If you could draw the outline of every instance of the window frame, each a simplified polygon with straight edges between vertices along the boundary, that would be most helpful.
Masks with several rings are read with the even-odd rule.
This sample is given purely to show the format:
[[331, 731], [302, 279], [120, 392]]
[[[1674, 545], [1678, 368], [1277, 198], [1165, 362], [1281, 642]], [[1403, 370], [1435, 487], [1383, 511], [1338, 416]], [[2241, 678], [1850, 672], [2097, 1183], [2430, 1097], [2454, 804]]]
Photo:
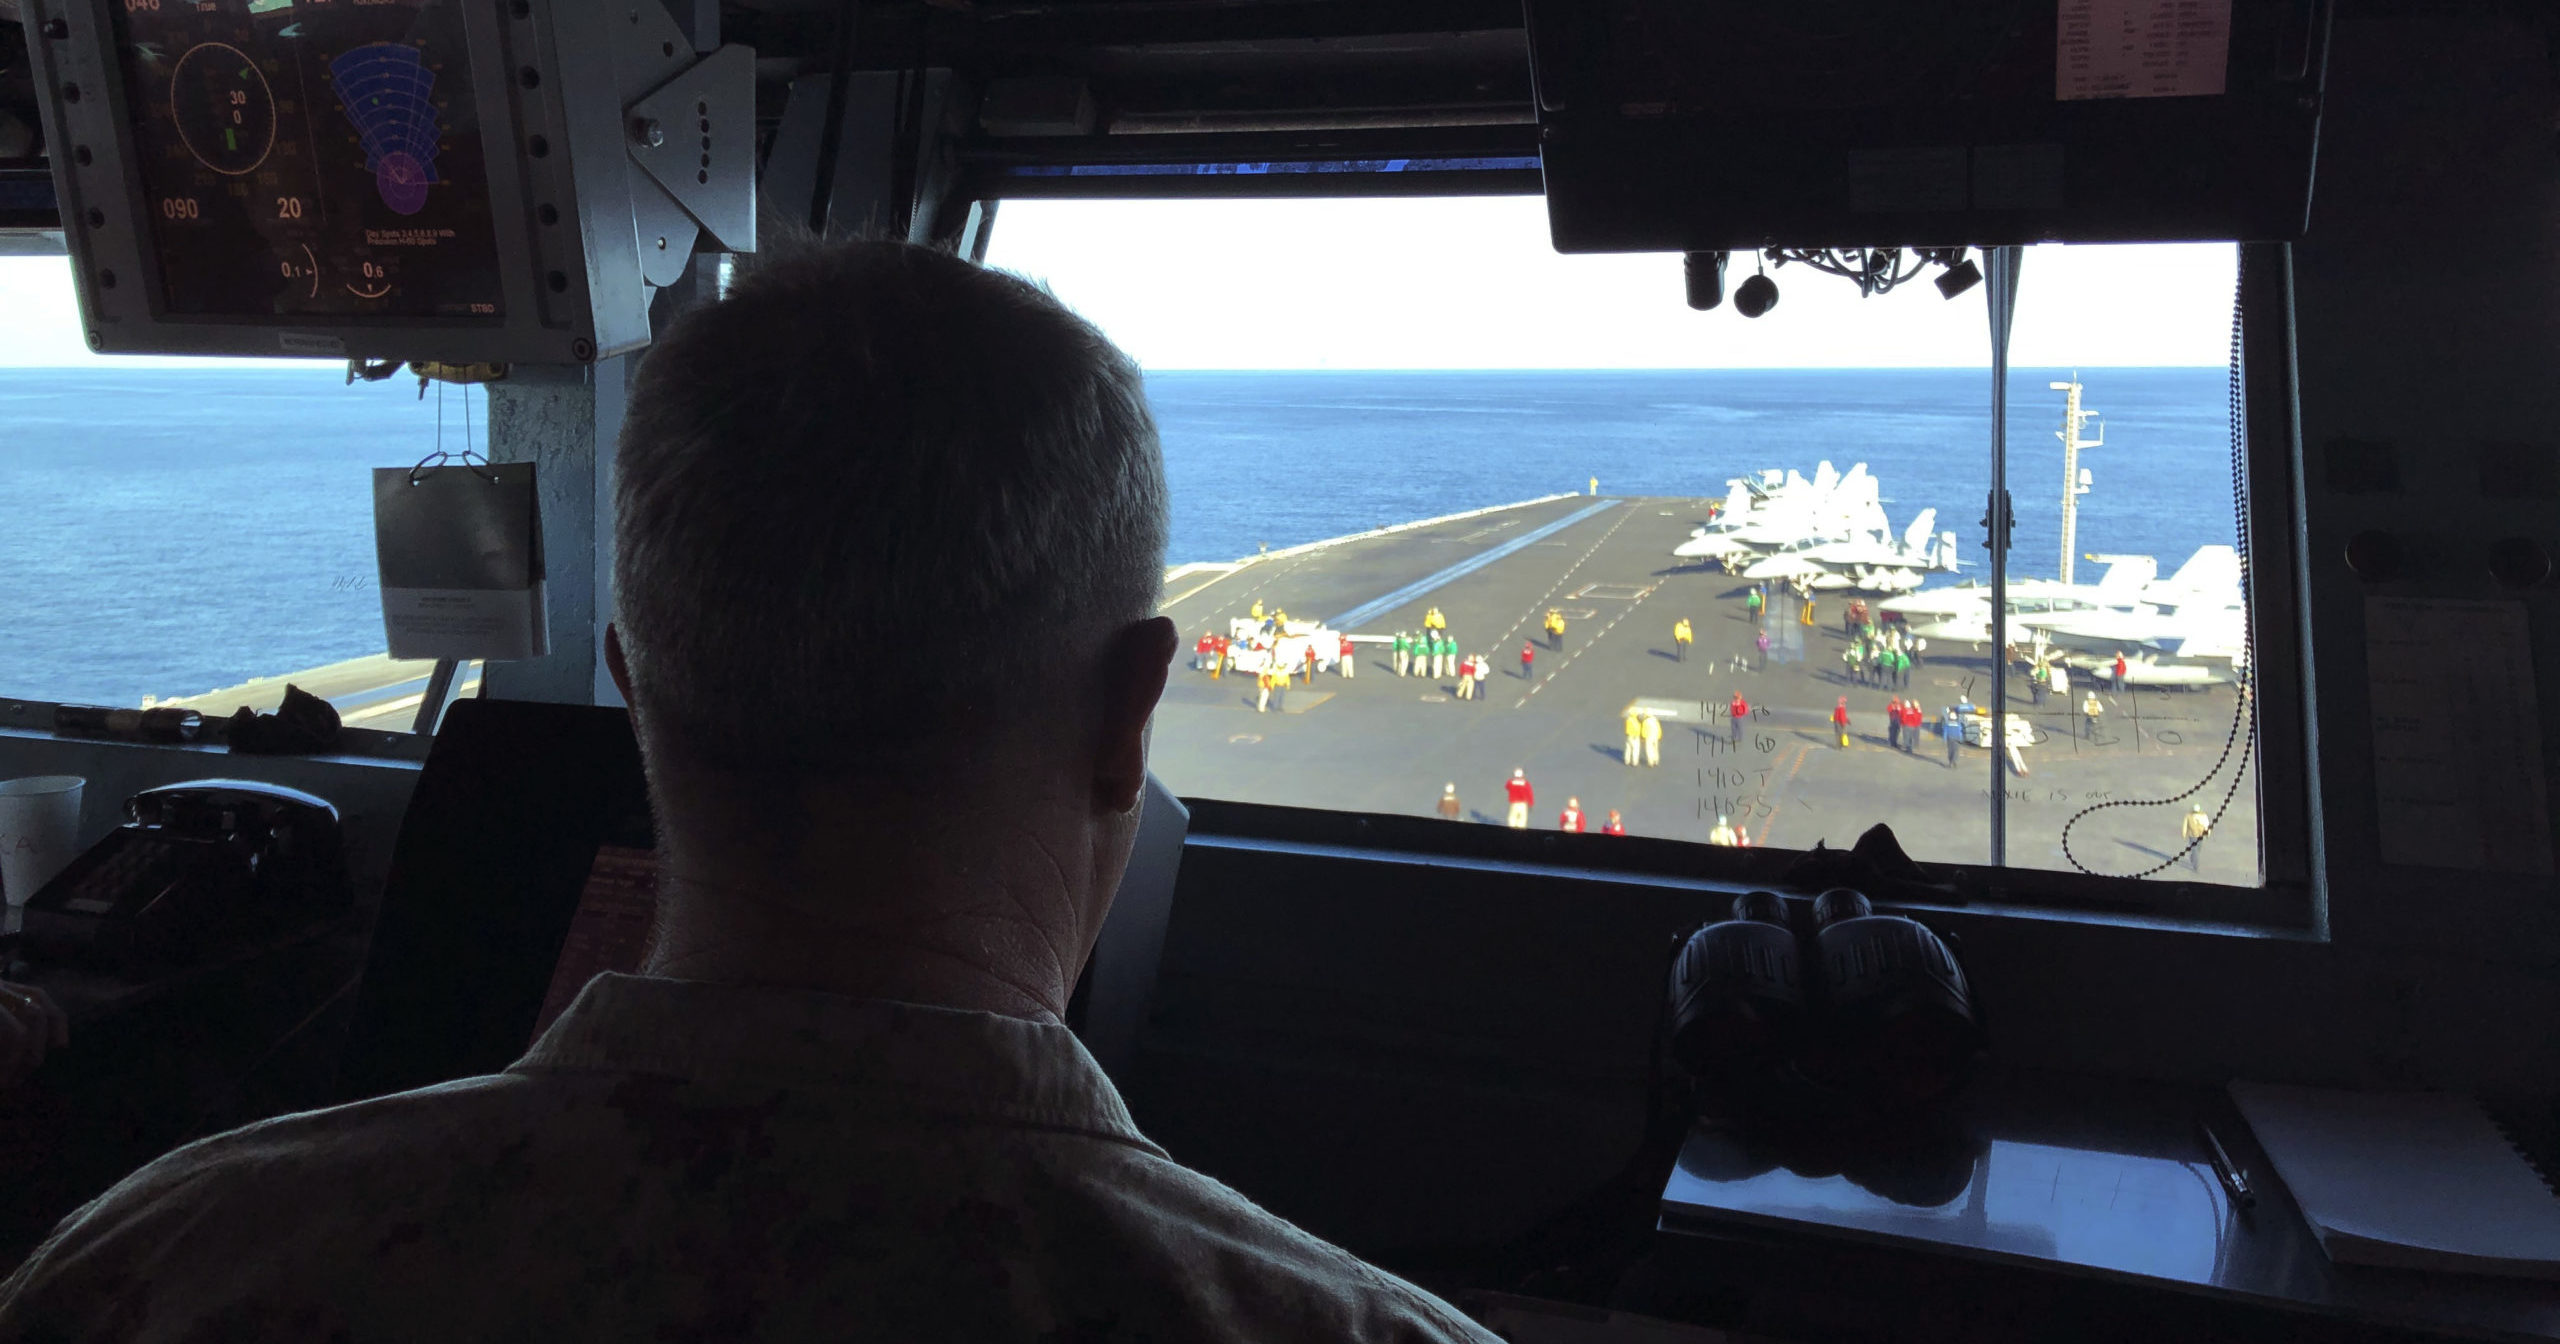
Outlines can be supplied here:
[[[2251, 621], [2261, 884], [2256, 887], [2106, 876], [2043, 869], [1923, 863], [1920, 867], [1958, 892], [1957, 904], [1975, 913], [2161, 920], [2264, 933], [2327, 936], [2327, 909], [2315, 862], [2319, 849], [2304, 660], [2301, 461], [2294, 379], [2289, 246], [2239, 242], [2240, 364], [2249, 497], [2246, 589]], [[1194, 833], [1226, 841], [1273, 843], [1407, 860], [1548, 866], [1589, 878], [1680, 878], [1720, 884], [1776, 884], [1805, 851], [1782, 849], [1727, 850], [1685, 840], [1565, 835], [1393, 814], [1349, 812], [1187, 796]], [[1415, 183], [1364, 184], [1360, 190], [1309, 190], [1351, 174], [1289, 176], [1043, 178], [1035, 191], [1006, 190], [1012, 197], [1140, 200], [1377, 195], [1487, 196], [1537, 194], [1522, 190], [1409, 190]], [[982, 261], [1005, 196], [963, 197], [972, 226], [965, 252]], [[980, 172], [970, 180], [983, 193], [999, 183]]]

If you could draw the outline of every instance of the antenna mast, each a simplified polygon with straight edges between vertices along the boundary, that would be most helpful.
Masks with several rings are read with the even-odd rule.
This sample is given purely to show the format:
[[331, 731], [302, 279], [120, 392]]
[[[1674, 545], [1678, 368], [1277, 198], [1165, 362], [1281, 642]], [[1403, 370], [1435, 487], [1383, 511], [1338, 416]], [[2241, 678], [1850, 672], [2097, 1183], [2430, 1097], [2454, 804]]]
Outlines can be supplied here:
[[2097, 439], [2081, 439], [2080, 430], [2085, 421], [2099, 413], [2083, 409], [2081, 403], [2082, 386], [2075, 371], [2072, 381], [2049, 383], [2049, 389], [2066, 392], [2063, 428], [2056, 433], [2064, 446], [2065, 485], [2062, 499], [2059, 580], [2066, 585], [2073, 582], [2076, 541], [2077, 498], [2090, 490], [2078, 465], [2079, 450], [2103, 445], [2103, 421]]

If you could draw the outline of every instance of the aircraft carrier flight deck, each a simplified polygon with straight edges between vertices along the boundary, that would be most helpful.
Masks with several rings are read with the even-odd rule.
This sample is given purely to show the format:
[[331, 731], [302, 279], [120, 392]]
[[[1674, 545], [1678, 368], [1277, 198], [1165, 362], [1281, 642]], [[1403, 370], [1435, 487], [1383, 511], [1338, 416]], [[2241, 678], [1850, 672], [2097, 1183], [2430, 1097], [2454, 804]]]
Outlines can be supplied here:
[[[1872, 822], [1887, 821], [1914, 859], [1955, 863], [1987, 862], [1991, 768], [1985, 747], [1959, 746], [1953, 765], [1934, 725], [1948, 705], [1990, 700], [1991, 655], [1981, 645], [1932, 642], [1903, 689], [1855, 684], [1844, 665], [1846, 593], [1818, 592], [1813, 625], [1783, 596], [1766, 619], [1773, 647], [1761, 668], [1742, 578], [1669, 553], [1708, 518], [1711, 499], [1567, 495], [1342, 538], [1227, 564], [1170, 570], [1162, 610], [1177, 622], [1183, 643], [1154, 726], [1152, 766], [1177, 794], [1339, 810], [1434, 816], [1445, 785], [1455, 783], [1463, 824], [1505, 824], [1505, 782], [1520, 768], [1537, 794], [1528, 827], [1554, 831], [1569, 799], [1578, 798], [1592, 832], [1617, 809], [1628, 834], [1708, 841], [1722, 815], [1756, 847], [1849, 846]], [[2092, 727], [2079, 712], [2089, 681], [2036, 705], [2023, 670], [2012, 668], [2009, 709], [2034, 727], [2025, 776], [2009, 775], [2008, 863], [2068, 871], [2063, 825], [2098, 802], [2174, 798], [2214, 770], [2234, 729], [2234, 686], [2095, 688], [2104, 710]], [[1256, 676], [1231, 669], [1217, 679], [1193, 666], [1194, 641], [1248, 614], [1256, 602], [1354, 637], [1357, 666], [1296, 679], [1261, 712]], [[2071, 850], [2093, 871], [2122, 875], [2156, 867], [2179, 851], [2184, 802], [2095, 812], [2072, 827]], [[2259, 880], [2255, 769], [2242, 742], [2239, 789], [2191, 868], [2181, 859], [2160, 877], [2253, 886]], [[1397, 631], [1418, 631], [1436, 606], [1463, 654], [1488, 654], [1493, 669], [1480, 700], [1459, 699], [1456, 678], [1397, 677], [1390, 642]], [[1623, 719], [1632, 705], [1663, 720], [1660, 766], [1625, 765]], [[1912, 751], [1890, 746], [1884, 708], [1893, 696], [1917, 697], [1931, 721]], [[2232, 776], [2230, 764], [2191, 797], [2213, 812]], [[1738, 691], [1754, 710], [1737, 743], [1726, 707]], [[1830, 717], [1844, 695], [1851, 714], [1849, 746], [1840, 747]], [[1673, 625], [1685, 616], [1695, 631], [1686, 659], [1675, 657]], [[1566, 619], [1559, 648], [1542, 628], [1551, 607]]]

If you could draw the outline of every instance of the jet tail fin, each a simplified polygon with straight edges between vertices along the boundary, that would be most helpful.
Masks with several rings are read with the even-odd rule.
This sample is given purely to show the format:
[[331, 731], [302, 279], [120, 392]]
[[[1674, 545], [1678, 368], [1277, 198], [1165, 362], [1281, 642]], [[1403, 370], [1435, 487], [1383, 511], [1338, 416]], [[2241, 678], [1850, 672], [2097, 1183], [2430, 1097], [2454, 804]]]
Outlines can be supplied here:
[[2110, 557], [2107, 569], [2097, 585], [2100, 600], [2111, 603], [2131, 603], [2139, 599], [2143, 589], [2157, 575], [2157, 561], [2149, 556]]

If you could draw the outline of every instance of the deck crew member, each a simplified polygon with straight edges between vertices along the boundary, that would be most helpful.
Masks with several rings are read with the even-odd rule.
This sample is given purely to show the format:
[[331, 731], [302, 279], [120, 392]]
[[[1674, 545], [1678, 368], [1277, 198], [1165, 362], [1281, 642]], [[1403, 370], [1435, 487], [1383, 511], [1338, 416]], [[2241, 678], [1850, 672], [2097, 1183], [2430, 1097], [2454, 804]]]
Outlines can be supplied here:
[[1685, 662], [1686, 653], [1694, 638], [1692, 627], [1688, 618], [1682, 617], [1676, 621], [1673, 630], [1673, 640], [1675, 661]]
[[2191, 871], [2200, 871], [2201, 843], [2211, 830], [2211, 822], [2199, 802], [2191, 804], [2190, 812], [2181, 820], [2181, 836], [2186, 843], [2187, 855]]
[[1620, 813], [1617, 809], [1609, 809], [1607, 820], [1602, 829], [1602, 834], [1614, 836], [1624, 836], [1626, 831], [1621, 818]]
[[1645, 764], [1649, 767], [1658, 767], [1660, 763], [1660, 752], [1663, 729], [1659, 717], [1648, 711], [1642, 718], [1642, 739]]
[[1726, 815], [1720, 814], [1715, 825], [1711, 830], [1707, 843], [1719, 846], [1731, 847], [1736, 844], [1737, 836]]
[[1916, 699], [1905, 700], [1903, 723], [1903, 749], [1907, 754], [1916, 752], [1916, 747], [1923, 724], [1923, 712]]
[[1889, 748], [1899, 750], [1901, 746], [1901, 732], [1903, 703], [1898, 695], [1889, 699], [1886, 709], [1888, 728]]
[[1461, 819], [1462, 810], [1460, 802], [1455, 792], [1454, 781], [1444, 784], [1444, 791], [1436, 805], [1437, 814], [1442, 819], [1454, 821]]
[[1623, 755], [1624, 764], [1630, 767], [1637, 766], [1642, 756], [1643, 748], [1643, 724], [1638, 714], [1631, 708], [1625, 715], [1623, 725], [1625, 736]]
[[1512, 829], [1523, 829], [1527, 827], [1530, 809], [1534, 804], [1534, 791], [1522, 768], [1515, 768], [1513, 775], [1505, 786], [1508, 808], [1506, 823]]
[[1348, 634], [1340, 636], [1338, 655], [1337, 670], [1344, 679], [1353, 679], [1356, 666], [1356, 649]]
[[1252, 604], [1249, 611], [1249, 618], [1258, 623], [1265, 620], [1266, 612], [1264, 604], [1258, 597]]
[[1738, 747], [1742, 741], [1745, 721], [1750, 713], [1750, 708], [1744, 696], [1738, 691], [1733, 694], [1729, 706], [1729, 715], [1731, 722], [1731, 740]]
[[2085, 693], [2081, 708], [2081, 712], [2084, 723], [2084, 736], [2094, 742], [2097, 723], [2104, 711], [2104, 706], [2093, 689]]
[[2112, 680], [2111, 689], [2119, 694], [2123, 691], [2128, 670], [2127, 660], [2120, 649], [2116, 652], [2112, 667]]
[[1534, 647], [1530, 642], [1524, 641], [1519, 657], [1520, 663], [1520, 675], [1525, 681], [1531, 677], [1534, 658]]
[[1545, 615], [1544, 628], [1550, 639], [1550, 648], [1560, 650], [1562, 639], [1567, 625], [1560, 609], [1550, 608]]
[[[636, 728], [658, 842], [657, 921], [641, 974], [600, 973], [506, 1072], [268, 1120], [167, 1153], [67, 1218], [0, 1289], [0, 1339], [796, 1339], [846, 1333], [845, 1303], [863, 1304], [859, 1331], [882, 1338], [1368, 1338], [1487, 1344], [1494, 1338], [1435, 1297], [1276, 1218], [1152, 1144], [1062, 1019], [1131, 855], [1146, 789], [1148, 725], [1180, 641], [1157, 607], [1167, 530], [1163, 463], [1137, 366], [1040, 288], [928, 249], [882, 242], [795, 248], [772, 236], [727, 292], [674, 318], [633, 378], [614, 471], [614, 621], [602, 656]], [[863, 686], [860, 696], [804, 696], [810, 684]], [[908, 643], [963, 656], [911, 660]], [[1033, 677], [1053, 694], [1007, 695]]]
[[1399, 630], [1395, 635], [1393, 647], [1396, 676], [1403, 677], [1408, 674], [1412, 647], [1411, 641], [1406, 632]]
[[1267, 665], [1257, 674], [1258, 699], [1256, 712], [1267, 712], [1274, 687], [1274, 675], [1272, 669]]
[[1755, 586], [1745, 594], [1746, 617], [1755, 623], [1759, 622], [1764, 614], [1766, 603], [1766, 595], [1762, 588]]
[[1849, 726], [1850, 716], [1846, 704], [1845, 696], [1841, 696], [1832, 714], [1832, 722], [1836, 730], [1839, 747], [1845, 749], [1849, 744]]
[[1581, 833], [1585, 830], [1583, 813], [1579, 807], [1578, 797], [1569, 797], [1567, 804], [1560, 814], [1559, 826], [1561, 831], [1573, 833]]
[[1765, 627], [1755, 632], [1755, 646], [1757, 657], [1755, 670], [1765, 671], [1770, 644], [1768, 632]]
[[1957, 762], [1958, 750], [1965, 740], [1965, 731], [1961, 716], [1955, 710], [1951, 709], [1942, 716], [1941, 731], [1946, 746], [1948, 767], [1953, 769]]

